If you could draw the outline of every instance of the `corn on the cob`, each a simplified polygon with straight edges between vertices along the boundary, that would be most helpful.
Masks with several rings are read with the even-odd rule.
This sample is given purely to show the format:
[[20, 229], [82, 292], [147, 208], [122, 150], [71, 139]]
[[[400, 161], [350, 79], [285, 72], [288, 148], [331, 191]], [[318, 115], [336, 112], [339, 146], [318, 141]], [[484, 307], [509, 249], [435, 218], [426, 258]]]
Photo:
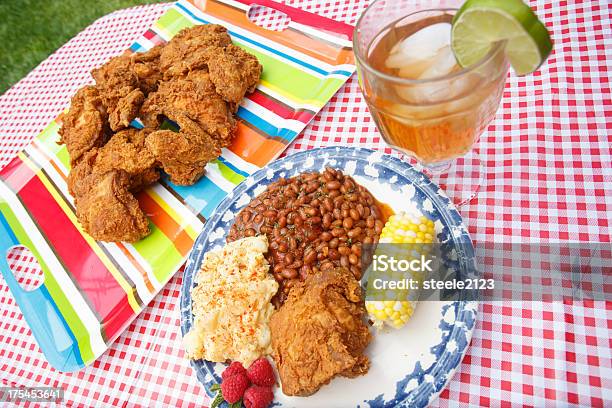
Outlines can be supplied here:
[[[430, 244], [434, 242], [435, 233], [433, 221], [420, 214], [399, 213], [391, 216], [382, 230], [379, 241], [382, 244], [414, 244], [416, 245], [394, 247], [386, 246], [384, 251], [388, 255], [390, 250], [403, 252], [394, 254], [397, 259], [407, 259], [411, 256], [417, 257], [430, 249], [430, 245], [418, 245], [422, 244]], [[398, 329], [404, 326], [412, 316], [418, 300], [418, 291], [406, 289], [398, 296], [397, 289], [393, 295], [385, 298], [392, 299], [403, 299], [401, 300], [366, 300], [366, 306], [369, 316], [375, 327], [382, 328], [385, 324]], [[398, 272], [388, 272], [387, 278], [398, 280], [405, 278], [410, 278], [421, 281], [424, 276], [416, 272], [410, 272], [411, 276], [406, 276], [406, 273]]]

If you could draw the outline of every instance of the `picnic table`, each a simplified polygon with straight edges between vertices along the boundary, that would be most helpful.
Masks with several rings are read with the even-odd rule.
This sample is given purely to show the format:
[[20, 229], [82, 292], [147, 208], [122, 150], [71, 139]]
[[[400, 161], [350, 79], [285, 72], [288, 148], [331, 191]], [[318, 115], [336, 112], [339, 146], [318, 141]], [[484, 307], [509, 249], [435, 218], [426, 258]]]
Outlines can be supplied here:
[[[578, 1], [532, 0], [528, 1], [550, 30], [555, 46], [551, 57], [539, 71], [527, 77], [510, 75], [497, 116], [477, 146], [486, 169], [485, 182], [476, 198], [459, 210], [475, 242], [609, 242], [612, 205], [612, 108], [610, 86], [610, 42], [612, 38], [610, 10], [606, 1]], [[460, 367], [434, 406], [480, 405], [485, 406], [608, 406], [612, 405], [611, 302], [598, 301], [564, 302], [498, 302], [481, 302], [476, 326], [469, 349]], [[178, 273], [100, 359], [87, 368], [73, 373], [59, 373], [46, 362], [4, 281], [0, 280], [0, 386], [51, 386], [64, 388], [66, 406], [208, 406], [209, 400], [182, 353], [179, 302], [182, 272]], [[89, 71], [124, 50], [164, 12], [169, 4], [157, 4], [118, 11], [101, 18], [64, 45], [0, 97], [0, 169], [68, 105], [72, 93], [90, 80]], [[381, 139], [353, 76], [288, 149], [285, 154], [322, 146], [347, 145], [371, 148], [394, 154]], [[368, 1], [300, 0], [286, 2], [294, 6], [354, 25]], [[34, 258], [25, 250], [9, 253], [9, 262], [19, 276], [34, 278], [38, 272]]]

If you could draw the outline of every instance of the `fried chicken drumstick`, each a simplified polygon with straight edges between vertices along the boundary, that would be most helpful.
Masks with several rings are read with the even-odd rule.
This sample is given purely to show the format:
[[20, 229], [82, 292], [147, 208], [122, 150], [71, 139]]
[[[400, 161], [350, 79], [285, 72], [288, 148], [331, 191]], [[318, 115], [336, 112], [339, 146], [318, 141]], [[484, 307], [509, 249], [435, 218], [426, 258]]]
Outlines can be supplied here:
[[[135, 242], [149, 234], [148, 221], [133, 194], [158, 180], [158, 168], [164, 169], [174, 184], [190, 185], [198, 181], [204, 173], [206, 164], [220, 156], [222, 148], [231, 144], [236, 130], [235, 114], [245, 94], [253, 91], [261, 77], [262, 67], [254, 56], [233, 45], [226, 28], [211, 24], [184, 29], [165, 45], [159, 45], [144, 53], [124, 54], [113, 58], [91, 72], [96, 84], [84, 86], [72, 98], [70, 109], [61, 116], [62, 126], [58, 143], [66, 145], [72, 166], [68, 181], [69, 191], [74, 196], [77, 216], [85, 231], [97, 240]], [[180, 126], [179, 132], [159, 129], [166, 118]], [[140, 118], [145, 125], [143, 131], [128, 127], [135, 118]]]

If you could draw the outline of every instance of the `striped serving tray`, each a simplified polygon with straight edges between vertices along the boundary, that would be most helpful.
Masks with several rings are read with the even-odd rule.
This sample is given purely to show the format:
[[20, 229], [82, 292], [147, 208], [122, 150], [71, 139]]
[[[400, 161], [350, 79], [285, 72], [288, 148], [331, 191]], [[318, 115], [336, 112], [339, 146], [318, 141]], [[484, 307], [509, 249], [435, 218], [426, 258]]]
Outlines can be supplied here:
[[[351, 46], [352, 27], [344, 24], [267, 0], [239, 0], [194, 1], [182, 0], [173, 5], [129, 50], [140, 52], [167, 41], [183, 28], [199, 24], [218, 23], [227, 27], [235, 43], [257, 57], [264, 67], [261, 82], [254, 93], [245, 98], [238, 111], [241, 120], [235, 142], [223, 152], [221, 157], [208, 165], [205, 177], [192, 187], [174, 186], [166, 177], [136, 197], [150, 218], [152, 234], [135, 244], [97, 242], [84, 233], [75, 215], [73, 198], [67, 192], [66, 180], [69, 170], [69, 158], [65, 147], [57, 145], [60, 121], [54, 121], [0, 173], [0, 249], [4, 255], [12, 247], [21, 245], [30, 249], [43, 270], [44, 282], [36, 289], [29, 291], [22, 289], [10, 270], [5, 255], [0, 261], [0, 269], [47, 360], [59, 371], [73, 371], [88, 365], [100, 356], [181, 267], [205, 222], [222, 199], [250, 174], [279, 156], [354, 72], [355, 68]], [[281, 32], [267, 30], [252, 23], [247, 16], [251, 3], [275, 8], [292, 18], [288, 28]]]

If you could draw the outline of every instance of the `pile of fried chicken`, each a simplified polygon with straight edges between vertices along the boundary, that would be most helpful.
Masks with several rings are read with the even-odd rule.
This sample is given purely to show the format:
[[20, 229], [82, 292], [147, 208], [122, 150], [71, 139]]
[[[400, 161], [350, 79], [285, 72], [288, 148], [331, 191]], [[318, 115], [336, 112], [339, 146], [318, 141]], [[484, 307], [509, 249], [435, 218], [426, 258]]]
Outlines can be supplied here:
[[[166, 44], [157, 46], [146, 52], [117, 56], [91, 72], [96, 84], [84, 86], [72, 98], [70, 110], [61, 116], [60, 144], [66, 144], [72, 167], [68, 179], [68, 189], [75, 199], [76, 214], [85, 231], [97, 240], [136, 242], [150, 233], [148, 221], [133, 194], [158, 180], [161, 167], [175, 184], [192, 185], [203, 175], [206, 164], [221, 155], [221, 149], [231, 144], [236, 128], [235, 114], [245, 94], [252, 92], [258, 83], [263, 68], [255, 57], [233, 44], [225, 27], [211, 24], [184, 29]], [[160, 128], [166, 118], [180, 126], [179, 132]], [[139, 130], [129, 126], [134, 118], [140, 118], [145, 127]]]

